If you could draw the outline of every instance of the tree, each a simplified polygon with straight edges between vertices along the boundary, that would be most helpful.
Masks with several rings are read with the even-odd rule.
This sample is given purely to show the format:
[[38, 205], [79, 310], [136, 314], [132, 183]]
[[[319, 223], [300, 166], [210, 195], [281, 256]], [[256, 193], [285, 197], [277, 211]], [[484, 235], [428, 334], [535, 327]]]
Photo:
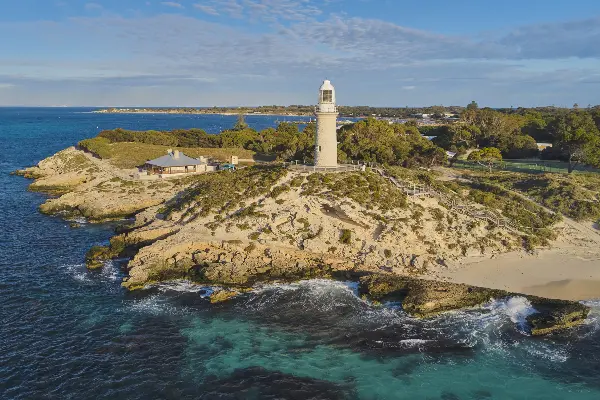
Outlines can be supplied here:
[[240, 131], [248, 128], [248, 124], [245, 122], [245, 118], [244, 114], [240, 113], [237, 118], [237, 120], [233, 128], [233, 130], [238, 131]]
[[560, 148], [568, 162], [568, 172], [571, 173], [579, 163], [585, 163], [596, 166], [600, 165], [600, 134], [592, 116], [585, 111], [575, 110], [568, 113], [558, 116], [552, 124], [550, 129], [553, 134], [556, 146]]
[[492, 172], [492, 168], [495, 162], [502, 160], [502, 156], [500, 150], [496, 148], [492, 147], [487, 147], [482, 149], [471, 152], [468, 157], [468, 160], [475, 161], [481, 165], [485, 165], [489, 168], [489, 172]]
[[476, 139], [481, 135], [480, 129], [473, 125], [457, 124], [452, 125], [448, 125], [441, 127], [440, 132], [433, 140], [436, 145], [448, 150], [454, 151], [459, 148], [467, 149], [473, 147]]
[[477, 102], [473, 101], [471, 103], [466, 106], [467, 110], [477, 110], [479, 107]]
[[528, 135], [516, 135], [511, 137], [506, 137], [502, 142], [502, 152], [506, 158], [511, 159], [534, 158], [540, 153], [536, 142], [534, 138]]

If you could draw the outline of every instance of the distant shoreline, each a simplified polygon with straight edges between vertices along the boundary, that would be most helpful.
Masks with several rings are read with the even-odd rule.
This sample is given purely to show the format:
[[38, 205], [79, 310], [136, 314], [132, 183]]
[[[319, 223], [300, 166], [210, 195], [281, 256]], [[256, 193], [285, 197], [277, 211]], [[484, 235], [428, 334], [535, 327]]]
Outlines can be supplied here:
[[102, 114], [171, 114], [178, 115], [176, 114], [194, 115], [216, 115], [235, 116], [241, 114], [248, 116], [254, 115], [261, 116], [271, 116], [294, 117], [313, 117], [313, 114], [292, 113], [288, 114], [259, 112], [241, 112], [225, 111], [221, 112], [199, 111], [163, 110], [133, 109], [119, 110], [121, 109], [103, 109], [99, 110], [91, 111], [91, 113]]

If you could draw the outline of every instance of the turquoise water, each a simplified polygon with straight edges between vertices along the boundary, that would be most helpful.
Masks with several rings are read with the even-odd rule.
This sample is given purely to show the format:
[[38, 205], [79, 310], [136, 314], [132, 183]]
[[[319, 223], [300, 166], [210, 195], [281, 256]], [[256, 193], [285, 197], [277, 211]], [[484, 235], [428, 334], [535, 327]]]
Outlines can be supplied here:
[[[118, 262], [108, 263], [100, 272], [87, 272], [83, 264], [84, 253], [92, 245], [107, 242], [115, 226], [86, 224], [75, 230], [62, 220], [36, 213], [45, 196], [25, 191], [29, 181], [9, 174], [12, 170], [29, 165], [100, 130], [117, 127], [133, 129], [163, 129], [201, 127], [212, 133], [234, 124], [235, 116], [108, 115], [84, 113], [85, 109], [0, 109], [0, 230], [0, 321], [0, 399], [83, 398], [330, 399], [600, 399], [600, 337], [598, 317], [599, 303], [590, 303], [595, 308], [588, 323], [577, 330], [545, 338], [530, 338], [521, 323], [531, 308], [523, 298], [493, 302], [479, 309], [449, 314], [429, 321], [420, 321], [407, 317], [397, 303], [376, 308], [356, 297], [354, 284], [315, 280], [288, 285], [265, 286], [230, 302], [211, 307], [206, 297], [211, 290], [180, 282], [159, 285], [144, 292], [127, 293], [119, 286], [123, 276]], [[260, 129], [274, 124], [275, 117], [251, 116], [247, 122]]]

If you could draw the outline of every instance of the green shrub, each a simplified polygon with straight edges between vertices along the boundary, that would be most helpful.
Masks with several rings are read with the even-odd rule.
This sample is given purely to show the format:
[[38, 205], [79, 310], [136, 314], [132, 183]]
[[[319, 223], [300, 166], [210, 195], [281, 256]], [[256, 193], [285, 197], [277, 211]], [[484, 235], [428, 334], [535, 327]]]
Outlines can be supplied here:
[[290, 186], [296, 188], [296, 187], [300, 187], [304, 182], [305, 181], [305, 177], [303, 176], [295, 176], [290, 182]]
[[251, 240], [258, 240], [260, 236], [261, 233], [259, 232], [254, 232], [252, 233], [247, 237]]
[[112, 153], [109, 140], [100, 136], [95, 138], [82, 140], [78, 144], [79, 147], [89, 152], [102, 159], [108, 159], [112, 157]]
[[275, 187], [271, 190], [270, 197], [275, 198], [275, 199], [282, 194], [290, 191], [291, 189], [289, 185], [284, 184]]
[[[222, 172], [199, 175], [196, 182], [179, 196], [165, 206], [165, 212], [168, 218], [176, 212], [182, 212], [181, 219], [191, 219], [207, 216], [212, 213], [224, 215], [236, 209], [247, 200], [269, 193], [272, 186], [286, 174], [287, 170], [281, 167], [263, 166], [255, 166], [238, 170], [234, 173]], [[236, 212], [235, 217], [242, 218], [250, 216], [255, 217], [268, 217], [264, 214], [256, 211], [256, 205], [252, 205]]]
[[352, 239], [352, 231], [348, 229], [342, 229], [341, 232], [339, 240], [340, 243], [345, 244], [347, 245], [351, 243]]

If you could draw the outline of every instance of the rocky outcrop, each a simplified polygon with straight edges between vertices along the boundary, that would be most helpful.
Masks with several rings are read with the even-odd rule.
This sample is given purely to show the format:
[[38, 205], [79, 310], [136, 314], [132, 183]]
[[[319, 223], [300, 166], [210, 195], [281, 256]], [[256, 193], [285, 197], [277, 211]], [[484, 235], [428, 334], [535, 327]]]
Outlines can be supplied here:
[[419, 279], [388, 274], [373, 274], [360, 278], [359, 294], [375, 301], [400, 301], [404, 311], [413, 316], [420, 318], [429, 318], [444, 312], [480, 306], [492, 300], [516, 296], [521, 296], [527, 298], [536, 312], [527, 318], [532, 335], [543, 335], [582, 324], [587, 318], [590, 308], [577, 302], [570, 301], [549, 299], [468, 285]]
[[141, 181], [130, 178], [132, 171], [121, 170], [78, 149], [71, 147], [39, 162], [37, 165], [14, 173], [35, 180], [28, 188], [32, 191], [43, 192], [53, 196], [40, 206], [40, 211], [45, 214], [58, 215], [67, 218], [85, 218], [90, 222], [101, 222], [129, 218], [143, 210], [161, 205], [189, 185], [178, 181]]
[[177, 232], [177, 230], [172, 227], [159, 228], [141, 231], [131, 231], [120, 234], [111, 238], [108, 246], [94, 246], [86, 253], [86, 266], [90, 269], [96, 269], [101, 267], [107, 261], [119, 257], [133, 257], [141, 247], [147, 246], [158, 240], [163, 239]]
[[590, 309], [589, 307], [577, 302], [548, 299], [531, 296], [526, 296], [530, 300], [532, 305], [537, 311], [537, 313], [530, 315], [527, 320], [531, 328], [531, 334], [535, 336], [550, 334], [556, 331], [575, 327], [583, 323], [588, 316]]
[[220, 289], [219, 290], [215, 290], [209, 297], [211, 304], [214, 304], [224, 302], [231, 299], [232, 298], [237, 296], [241, 293], [238, 290]]
[[220, 241], [187, 243], [176, 246], [168, 245], [176, 237], [170, 237], [156, 245], [166, 249], [173, 255], [169, 257], [157, 257], [154, 252], [148, 254], [147, 249], [142, 249], [130, 263], [129, 276], [123, 284], [128, 290], [143, 287], [147, 284], [168, 279], [187, 279], [198, 283], [234, 287], [249, 287], [260, 282], [287, 281], [316, 278], [331, 278], [333, 274], [353, 269], [352, 264], [336, 258], [290, 248], [270, 246], [255, 243], [249, 244], [236, 241]]

